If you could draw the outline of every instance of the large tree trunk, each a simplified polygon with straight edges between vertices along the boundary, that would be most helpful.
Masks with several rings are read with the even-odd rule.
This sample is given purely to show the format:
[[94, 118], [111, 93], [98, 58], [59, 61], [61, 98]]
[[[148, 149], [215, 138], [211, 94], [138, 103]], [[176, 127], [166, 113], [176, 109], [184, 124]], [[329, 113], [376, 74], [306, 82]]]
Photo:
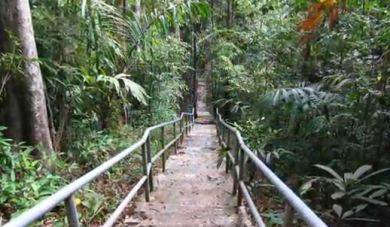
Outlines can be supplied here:
[[[48, 123], [48, 119], [43, 81], [39, 64], [37, 60], [38, 56], [35, 41], [29, 2], [28, 0], [2, 0], [1, 7], [3, 11], [1, 16], [4, 29], [16, 33], [20, 43], [20, 48], [24, 62], [24, 74], [18, 77], [14, 72], [12, 80], [7, 82], [12, 84], [7, 85], [7, 98], [9, 103], [11, 99], [18, 99], [19, 107], [6, 111], [12, 113], [7, 115], [12, 117], [12, 114], [21, 115], [18, 119], [7, 117], [11, 122], [5, 121], [6, 124], [13, 125], [22, 125], [23, 129], [23, 133], [9, 133], [9, 135], [24, 134], [22, 139], [34, 145], [42, 145], [41, 153], [38, 155], [43, 155], [44, 150], [47, 152], [52, 152], [52, 143]], [[17, 91], [16, 95], [11, 92], [15, 92], [15, 86]], [[10, 108], [13, 103], [6, 105]], [[4, 43], [10, 40], [2, 40]], [[3, 51], [10, 51], [5, 49], [3, 47]]]

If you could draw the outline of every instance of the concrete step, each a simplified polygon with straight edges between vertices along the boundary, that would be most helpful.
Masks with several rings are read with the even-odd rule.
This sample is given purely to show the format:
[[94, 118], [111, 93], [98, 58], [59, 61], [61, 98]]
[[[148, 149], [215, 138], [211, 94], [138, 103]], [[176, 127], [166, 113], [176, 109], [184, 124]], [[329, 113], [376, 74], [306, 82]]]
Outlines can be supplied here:
[[229, 174], [224, 173], [223, 167], [217, 169], [218, 151], [219, 146], [216, 136], [216, 130], [214, 125], [196, 124], [192, 131], [181, 146], [178, 155], [171, 155], [166, 164], [166, 172], [161, 172], [153, 177], [155, 189], [150, 195], [150, 203], [143, 202], [144, 198], [140, 198], [128, 208], [124, 217], [117, 226], [210, 226], [240, 226], [240, 218], [236, 211], [236, 206], [237, 198], [231, 194], [233, 181]]
[[212, 116], [210, 115], [205, 116], [201, 116], [197, 115], [199, 116], [195, 119], [195, 123], [200, 124], [214, 124], [214, 120]]
[[126, 217], [123, 223], [126, 225], [145, 226], [235, 226], [238, 220], [238, 217], [235, 212], [234, 208], [226, 208], [226, 206], [222, 206], [207, 204], [203, 205], [197, 204], [186, 204], [160, 203], [152, 202], [148, 203], [144, 202], [136, 202], [133, 215], [130, 217]]
[[198, 212], [201, 213], [205, 213], [224, 214], [228, 215], [227, 211], [234, 211], [234, 208], [226, 208], [226, 207], [222, 205], [206, 204], [197, 204], [191, 203], [193, 204], [179, 203], [173, 203], [143, 202], [137, 202], [136, 204], [135, 202], [135, 207], [136, 211], [147, 211], [153, 213], [182, 213], [186, 214], [190, 212], [191, 213], [193, 214]]
[[148, 226], [169, 227], [206, 227], [211, 226], [215, 227], [216, 226], [226, 227], [245, 226], [243, 225], [239, 225], [234, 222], [235, 221], [231, 221], [224, 219], [219, 218], [215, 218], [213, 219], [206, 220], [198, 219], [192, 219], [175, 221], [173, 220], [167, 222], [165, 221], [160, 222], [153, 220], [145, 220], [141, 222], [138, 221], [140, 220], [134, 219], [129, 219], [129, 221], [122, 224], [116, 225], [117, 226]]

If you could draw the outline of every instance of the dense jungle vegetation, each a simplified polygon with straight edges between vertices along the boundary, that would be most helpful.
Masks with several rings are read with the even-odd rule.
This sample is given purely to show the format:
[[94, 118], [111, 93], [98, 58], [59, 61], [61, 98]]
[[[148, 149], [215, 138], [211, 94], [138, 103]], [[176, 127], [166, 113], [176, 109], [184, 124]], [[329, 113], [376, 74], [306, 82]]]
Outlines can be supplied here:
[[[388, 169], [390, 162], [390, 124], [389, 49], [390, 39], [389, 1], [246, 1], [234, 3], [234, 16], [224, 23], [223, 14], [217, 10], [214, 20], [213, 63], [214, 100], [225, 108], [225, 113], [235, 125], [243, 131], [252, 148], [256, 149], [268, 164], [307, 200], [331, 226], [360, 226], [369, 225], [386, 226], [389, 221], [389, 176]], [[280, 223], [280, 217], [275, 206], [263, 206], [264, 210], [274, 222]], [[251, 176], [253, 193], [264, 190], [264, 185]]]
[[[208, 79], [211, 93], [208, 103], [220, 107], [225, 118], [240, 130], [251, 148], [331, 226], [385, 226], [389, 223], [390, 201], [390, 76], [390, 14], [388, 1], [377, 0], [161, 0], [1, 0], [0, 8], [0, 225], [96, 166], [136, 140], [147, 126], [174, 118], [181, 111], [191, 108], [196, 100], [195, 92], [197, 76]], [[141, 154], [118, 165], [81, 192], [75, 199], [85, 225], [100, 224], [107, 213], [111, 212], [142, 172], [140, 166]], [[281, 224], [283, 215], [282, 201], [262, 176], [248, 172], [247, 178], [262, 214], [269, 226]], [[66, 223], [66, 218], [58, 216], [64, 208], [60, 207], [39, 224]], [[28, 17], [32, 18], [33, 32], [28, 29]]]

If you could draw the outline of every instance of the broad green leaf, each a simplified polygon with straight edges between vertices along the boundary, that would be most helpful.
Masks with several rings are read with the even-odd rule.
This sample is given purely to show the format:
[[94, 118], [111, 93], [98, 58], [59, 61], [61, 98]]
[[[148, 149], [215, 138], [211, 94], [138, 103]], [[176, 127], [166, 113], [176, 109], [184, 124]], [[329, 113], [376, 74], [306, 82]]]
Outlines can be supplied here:
[[386, 168], [379, 170], [367, 175], [359, 180], [359, 182], [363, 181], [370, 178], [374, 176], [390, 170], [390, 168]]
[[341, 217], [342, 215], [342, 210], [343, 210], [341, 206], [338, 204], [333, 204], [333, 208], [332, 206], [334, 212], [339, 216], [337, 217]]
[[372, 166], [370, 165], [364, 165], [360, 167], [359, 167], [354, 173], [353, 175], [356, 180], [360, 178], [360, 177], [372, 168]]
[[315, 182], [319, 179], [316, 178], [314, 179], [312, 179], [308, 181], [301, 186], [299, 192], [300, 190], [300, 195], [303, 195], [311, 189], [314, 182]]
[[313, 165], [316, 166], [318, 168], [319, 168], [327, 172], [340, 181], [343, 181], [343, 178], [338, 174], [331, 168], [330, 167], [318, 164], [315, 164], [317, 165]]
[[331, 195], [331, 198], [335, 200], [338, 199], [339, 199], [345, 196], [345, 192], [339, 191], [340, 192], [336, 192]]
[[379, 200], [366, 197], [360, 196], [355, 196], [357, 197], [353, 197], [353, 198], [361, 200], [375, 205], [383, 206], [387, 206], [387, 203], [383, 201]]

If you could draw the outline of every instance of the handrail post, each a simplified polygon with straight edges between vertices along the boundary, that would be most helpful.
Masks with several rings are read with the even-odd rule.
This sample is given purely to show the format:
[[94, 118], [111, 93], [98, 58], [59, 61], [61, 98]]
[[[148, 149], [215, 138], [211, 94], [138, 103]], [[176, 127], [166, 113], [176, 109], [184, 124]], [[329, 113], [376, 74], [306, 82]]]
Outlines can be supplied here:
[[175, 141], [174, 144], [174, 151], [176, 155], [177, 153], [177, 147], [176, 132], [176, 122], [174, 122], [173, 125], [173, 132]]
[[184, 136], [184, 135], [188, 134], [187, 133], [186, 120], [187, 122], [186, 118], [187, 120], [187, 115], [184, 115], [183, 120], [183, 128], [184, 126], [183, 131], [183, 138]]
[[[229, 153], [229, 150], [227, 150], [226, 153], [225, 157], [226, 161], [225, 166], [225, 172], [226, 174], [229, 173], [230, 163], [230, 157], [228, 153]], [[227, 149], [229, 148], [225, 148]]]
[[188, 131], [187, 136], [189, 134], [191, 129], [191, 126], [190, 121], [191, 123], [190, 115], [187, 115], [187, 119]]
[[78, 218], [78, 214], [76, 205], [74, 199], [73, 195], [71, 195], [65, 200], [65, 204], [67, 212], [68, 225], [71, 227], [79, 227], [80, 225]]
[[[236, 142], [236, 144], [234, 152], [233, 172], [234, 173], [233, 190], [233, 195], [236, 195], [238, 187], [238, 178], [239, 173], [236, 172], [236, 167], [239, 163], [239, 155], [240, 145], [237, 137]], [[241, 170], [238, 171], [241, 172]]]
[[230, 130], [228, 129], [226, 130], [227, 136], [226, 147], [227, 151], [226, 155], [225, 159], [226, 157], [226, 164], [225, 168], [226, 166], [225, 172], [228, 173], [229, 171], [231, 162], [229, 154], [230, 148]]
[[218, 119], [217, 122], [217, 126], [216, 124], [217, 128], [217, 133], [218, 141], [220, 145], [222, 144], [221, 137], [221, 123]]
[[191, 131], [191, 127], [192, 125], [191, 124], [192, 120], [192, 116], [190, 115], [188, 115], [188, 127], [189, 125], [188, 130], [189, 128], [188, 133]]
[[154, 187], [153, 186], [153, 175], [152, 160], [151, 147], [150, 134], [147, 138], [146, 145], [147, 157], [148, 165], [149, 163], [151, 167], [150, 170], [148, 178], [149, 178], [149, 183], [150, 191], [153, 191]]
[[148, 163], [147, 158], [147, 151], [145, 143], [142, 146], [142, 156], [143, 172], [144, 174], [147, 178], [146, 182], [144, 184], [145, 198], [146, 202], [149, 202], [150, 200], [150, 190], [149, 185], [150, 185], [148, 173], [147, 164]]
[[221, 132], [222, 130], [221, 134], [221, 138], [222, 142], [224, 142], [225, 132], [225, 127], [221, 122]]
[[183, 135], [184, 137], [183, 132], [184, 134], [183, 129], [183, 121], [184, 115], [180, 120], [180, 131], [181, 135], [180, 138], [181, 141], [179, 142], [183, 143]]
[[188, 136], [189, 130], [189, 117], [190, 116], [186, 115], [185, 126], [186, 131], [186, 135]]
[[195, 114], [193, 111], [192, 116], [192, 127], [194, 127], [195, 121]]
[[[165, 126], [161, 127], [161, 132], [160, 141], [162, 149], [164, 149], [165, 144], [164, 137], [164, 127]], [[162, 171], [165, 172], [165, 167], [166, 157], [165, 150], [162, 154]]]
[[[244, 150], [240, 148], [238, 151], [240, 155], [239, 160], [239, 175], [238, 182], [239, 184], [242, 180], [243, 182], [244, 172], [244, 166], [245, 154]], [[241, 206], [242, 205], [243, 193], [240, 187], [238, 187], [237, 207]]]
[[231, 132], [228, 128], [227, 133], [227, 142], [226, 143], [227, 147], [230, 147], [230, 136]]

